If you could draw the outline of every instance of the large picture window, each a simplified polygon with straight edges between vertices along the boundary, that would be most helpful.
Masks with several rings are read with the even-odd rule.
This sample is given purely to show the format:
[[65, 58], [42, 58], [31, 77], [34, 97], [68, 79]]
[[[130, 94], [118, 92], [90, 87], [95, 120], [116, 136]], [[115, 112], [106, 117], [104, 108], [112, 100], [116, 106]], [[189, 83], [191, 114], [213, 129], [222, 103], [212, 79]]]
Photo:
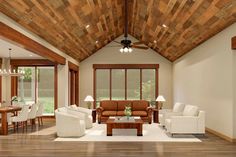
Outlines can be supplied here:
[[95, 101], [94, 105], [98, 106], [101, 100], [147, 100], [154, 103], [156, 98], [158, 94], [158, 72], [159, 64], [93, 64], [94, 72], [94, 95]]

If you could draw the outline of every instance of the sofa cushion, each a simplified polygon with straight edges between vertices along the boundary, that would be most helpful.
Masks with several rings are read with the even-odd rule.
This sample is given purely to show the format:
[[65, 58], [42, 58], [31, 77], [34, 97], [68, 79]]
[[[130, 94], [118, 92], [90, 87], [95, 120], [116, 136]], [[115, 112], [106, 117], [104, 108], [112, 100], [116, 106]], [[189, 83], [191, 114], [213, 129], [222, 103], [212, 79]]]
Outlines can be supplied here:
[[186, 105], [183, 112], [183, 116], [197, 116], [198, 112], [198, 107], [197, 106], [187, 105]]
[[183, 112], [185, 105], [182, 103], [177, 103], [179, 102], [175, 103], [174, 107], [173, 108], [173, 112]]
[[117, 111], [117, 116], [125, 116], [124, 111]]
[[147, 107], [149, 107], [149, 102], [145, 100], [136, 100], [138, 101], [133, 101], [132, 106], [132, 110], [135, 111], [146, 111]]
[[116, 116], [116, 113], [118, 112], [114, 111], [103, 111], [102, 114], [104, 116]]
[[133, 111], [132, 114], [132, 116], [147, 116], [147, 112], [145, 111]]
[[117, 101], [117, 107], [118, 105], [117, 109], [118, 107], [118, 111], [124, 111], [125, 110], [125, 106], [131, 105], [130, 106], [132, 111], [132, 101]]
[[116, 101], [104, 100], [106, 101], [102, 101], [101, 100], [100, 105], [104, 110], [105, 111], [116, 111], [117, 109], [117, 102]]

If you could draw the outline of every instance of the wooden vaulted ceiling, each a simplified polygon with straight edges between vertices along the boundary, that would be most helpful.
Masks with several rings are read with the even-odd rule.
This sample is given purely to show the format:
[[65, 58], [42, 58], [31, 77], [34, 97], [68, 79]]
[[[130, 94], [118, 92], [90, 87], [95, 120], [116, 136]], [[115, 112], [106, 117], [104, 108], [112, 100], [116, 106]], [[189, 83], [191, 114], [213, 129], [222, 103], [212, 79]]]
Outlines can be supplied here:
[[[56, 47], [79, 61], [81, 61], [88, 57], [117, 37], [123, 34], [124, 26], [124, 0], [0, 0], [0, 8], [1, 12], [10, 17], [24, 27], [38, 35]], [[169, 60], [174, 61], [198, 45], [211, 37], [236, 21], [236, 0], [128, 0], [129, 12], [129, 34], [142, 41], [151, 48]]]

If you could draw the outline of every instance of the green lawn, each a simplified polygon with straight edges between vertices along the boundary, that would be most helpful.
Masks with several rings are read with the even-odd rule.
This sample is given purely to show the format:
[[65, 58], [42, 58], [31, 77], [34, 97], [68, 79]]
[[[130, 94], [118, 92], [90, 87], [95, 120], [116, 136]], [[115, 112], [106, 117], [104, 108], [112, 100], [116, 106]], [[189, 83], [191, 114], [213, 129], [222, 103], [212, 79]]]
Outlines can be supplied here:
[[44, 104], [44, 114], [54, 114], [54, 98], [52, 97], [40, 97], [39, 100], [39, 102]]

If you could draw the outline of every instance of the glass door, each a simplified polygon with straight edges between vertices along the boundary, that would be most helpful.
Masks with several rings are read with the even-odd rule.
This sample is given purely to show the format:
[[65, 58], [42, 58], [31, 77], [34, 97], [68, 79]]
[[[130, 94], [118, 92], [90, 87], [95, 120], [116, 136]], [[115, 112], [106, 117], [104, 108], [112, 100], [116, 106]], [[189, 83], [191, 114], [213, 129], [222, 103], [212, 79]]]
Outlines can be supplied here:
[[43, 103], [44, 107], [44, 111], [43, 114], [46, 115], [54, 115], [55, 102], [54, 101], [55, 90], [54, 83], [54, 66], [31, 66], [29, 67], [18, 67], [19, 70], [24, 70], [25, 72], [24, 76], [22, 77], [18, 77], [18, 97], [21, 99], [19, 100], [24, 102], [27, 104], [32, 104], [36, 102], [38, 102]]

